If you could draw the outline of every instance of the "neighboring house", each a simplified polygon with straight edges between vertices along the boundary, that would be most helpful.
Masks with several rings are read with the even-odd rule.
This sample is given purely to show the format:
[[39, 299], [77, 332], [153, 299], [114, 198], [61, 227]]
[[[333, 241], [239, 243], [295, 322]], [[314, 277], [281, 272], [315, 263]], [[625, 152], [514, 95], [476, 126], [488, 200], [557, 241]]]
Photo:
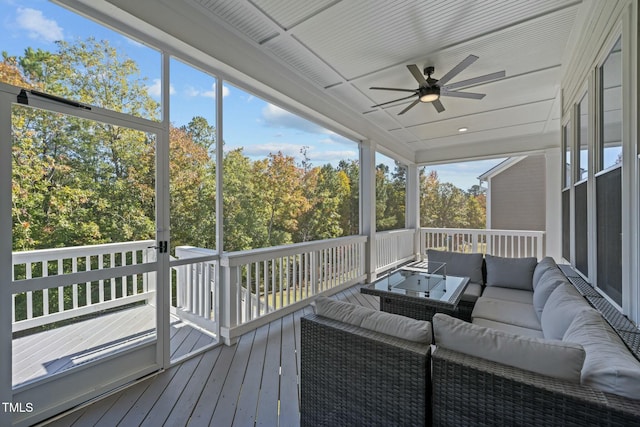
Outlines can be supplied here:
[[487, 198], [486, 229], [515, 230], [529, 230], [546, 231], [546, 198], [545, 194], [546, 182], [546, 162], [544, 154], [511, 157], [481, 175], [479, 179], [488, 183]]

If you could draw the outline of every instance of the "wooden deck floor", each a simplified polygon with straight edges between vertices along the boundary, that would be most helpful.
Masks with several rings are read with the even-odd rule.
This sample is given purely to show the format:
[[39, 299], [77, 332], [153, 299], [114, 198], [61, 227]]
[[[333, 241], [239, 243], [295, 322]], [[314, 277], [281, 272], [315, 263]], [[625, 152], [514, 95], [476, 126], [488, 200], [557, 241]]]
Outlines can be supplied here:
[[[45, 377], [65, 370], [139, 342], [153, 338], [155, 331], [155, 308], [149, 305], [142, 305], [53, 329], [14, 339], [12, 347], [13, 366], [12, 379], [14, 386]], [[172, 360], [215, 341], [215, 338], [182, 322], [173, 317], [170, 330], [171, 338], [170, 346]]]
[[[56, 427], [83, 426], [242, 426], [299, 426], [300, 317], [313, 312], [309, 306], [242, 336], [235, 346], [220, 346], [188, 360], [150, 379], [146, 380], [51, 422], [47, 425]], [[378, 298], [359, 293], [359, 285], [336, 294], [336, 298], [378, 309]]]

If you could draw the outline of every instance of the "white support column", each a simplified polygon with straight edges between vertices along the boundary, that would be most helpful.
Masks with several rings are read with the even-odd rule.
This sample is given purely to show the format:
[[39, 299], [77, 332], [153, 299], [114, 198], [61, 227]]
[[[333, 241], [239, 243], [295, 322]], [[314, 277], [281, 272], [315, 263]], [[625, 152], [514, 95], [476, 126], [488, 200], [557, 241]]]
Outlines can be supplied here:
[[376, 144], [371, 141], [362, 141], [360, 148], [360, 234], [368, 237], [365, 254], [365, 266], [366, 281], [370, 283], [376, 279], [377, 258], [376, 257], [376, 221], [375, 164]]
[[546, 169], [546, 187], [545, 191], [546, 197], [546, 215], [545, 222], [546, 226], [545, 233], [546, 243], [545, 247], [546, 251], [546, 256], [550, 256], [559, 261], [562, 257], [562, 202], [561, 195], [563, 164], [561, 157], [563, 155], [560, 148], [553, 148], [545, 151]]
[[[415, 230], [414, 237], [414, 246], [413, 253], [417, 254], [421, 252], [420, 243], [420, 193], [419, 172], [419, 168], [415, 163], [407, 166], [406, 199], [406, 211], [405, 224], [406, 228]], [[423, 255], [425, 254], [420, 254], [420, 259]]]
[[[0, 90], [0, 195], [0, 234], [6, 238], [0, 239], [0, 402], [12, 402], [12, 307], [13, 299], [11, 291], [12, 272], [12, 239], [7, 237], [11, 236], [12, 226], [11, 206], [12, 198], [12, 173], [11, 169], [12, 149], [11, 126], [11, 103], [17, 98]], [[0, 425], [12, 425], [12, 414], [0, 406]]]
[[[223, 147], [223, 87], [224, 81], [219, 77], [216, 84], [216, 200], [216, 250], [221, 257], [217, 271], [217, 277], [214, 278], [217, 289], [216, 296], [216, 301], [214, 301], [216, 320], [218, 327], [218, 336], [222, 336], [222, 329], [231, 327], [232, 296], [229, 281], [232, 277], [229, 266], [222, 265], [222, 256], [224, 252], [224, 239], [223, 228], [224, 222], [223, 199], [223, 187], [224, 171], [223, 162], [224, 158]], [[226, 344], [231, 345], [230, 340]]]
[[[156, 159], [157, 171], [156, 194], [157, 200], [156, 205], [157, 217], [156, 221], [157, 227], [156, 242], [167, 241], [167, 247], [170, 248], [170, 194], [169, 190], [170, 184], [170, 130], [170, 56], [163, 52], [162, 59], [162, 89], [163, 131], [157, 137]], [[157, 273], [151, 275], [148, 285], [153, 287], [155, 282], [155, 296], [157, 307], [156, 311], [159, 342], [157, 350], [159, 362], [167, 370], [170, 365], [170, 303], [169, 294], [171, 275], [169, 264], [169, 253], [162, 253], [156, 251], [156, 260], [158, 264]]]

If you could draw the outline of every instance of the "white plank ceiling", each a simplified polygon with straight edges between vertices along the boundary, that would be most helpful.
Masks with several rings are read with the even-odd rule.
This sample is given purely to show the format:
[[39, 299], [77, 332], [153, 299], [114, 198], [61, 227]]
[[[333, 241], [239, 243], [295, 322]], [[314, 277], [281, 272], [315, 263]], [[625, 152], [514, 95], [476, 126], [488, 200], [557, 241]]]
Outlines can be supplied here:
[[[256, 53], [293, 73], [329, 104], [339, 105], [344, 113], [329, 118], [376, 142], [411, 162], [428, 163], [433, 153], [442, 147], [461, 146], [460, 151], [478, 154], [495, 140], [525, 138], [529, 143], [534, 135], [541, 135], [540, 144], [531, 144], [535, 150], [559, 143], [559, 103], [562, 62], [582, 4], [581, 0], [458, 0], [436, 1], [400, 0], [180, 0], [183, 15], [196, 14], [212, 28], [223, 28], [232, 36], [249, 44]], [[453, 79], [451, 83], [503, 70], [507, 73], [504, 79], [458, 89], [464, 91], [486, 93], [482, 100], [441, 97], [446, 110], [440, 114], [429, 104], [419, 104], [404, 115], [397, 115], [411, 100], [390, 104], [381, 108], [373, 105], [404, 97], [410, 93], [369, 90], [371, 86], [416, 89], [418, 85], [407, 69], [406, 64], [436, 67], [433, 77], [439, 78], [470, 54], [478, 56], [478, 60]], [[313, 102], [306, 93], [297, 96], [288, 96], [313, 109]], [[241, 73], [259, 78], [259, 74], [240, 62], [235, 66]], [[463, 135], [457, 131], [462, 126], [470, 130]], [[366, 129], [376, 130], [369, 136]]]

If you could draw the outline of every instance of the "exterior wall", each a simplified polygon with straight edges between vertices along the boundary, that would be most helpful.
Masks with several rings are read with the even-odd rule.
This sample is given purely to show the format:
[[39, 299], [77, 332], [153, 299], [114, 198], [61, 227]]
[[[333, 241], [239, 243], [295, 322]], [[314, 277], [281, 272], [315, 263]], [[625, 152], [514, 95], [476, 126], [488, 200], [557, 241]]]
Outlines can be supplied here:
[[546, 197], [545, 193], [546, 185], [545, 179], [546, 163], [545, 154], [528, 156], [507, 169], [490, 178], [490, 223], [492, 229], [519, 230], [535, 230], [544, 231], [546, 227]]

